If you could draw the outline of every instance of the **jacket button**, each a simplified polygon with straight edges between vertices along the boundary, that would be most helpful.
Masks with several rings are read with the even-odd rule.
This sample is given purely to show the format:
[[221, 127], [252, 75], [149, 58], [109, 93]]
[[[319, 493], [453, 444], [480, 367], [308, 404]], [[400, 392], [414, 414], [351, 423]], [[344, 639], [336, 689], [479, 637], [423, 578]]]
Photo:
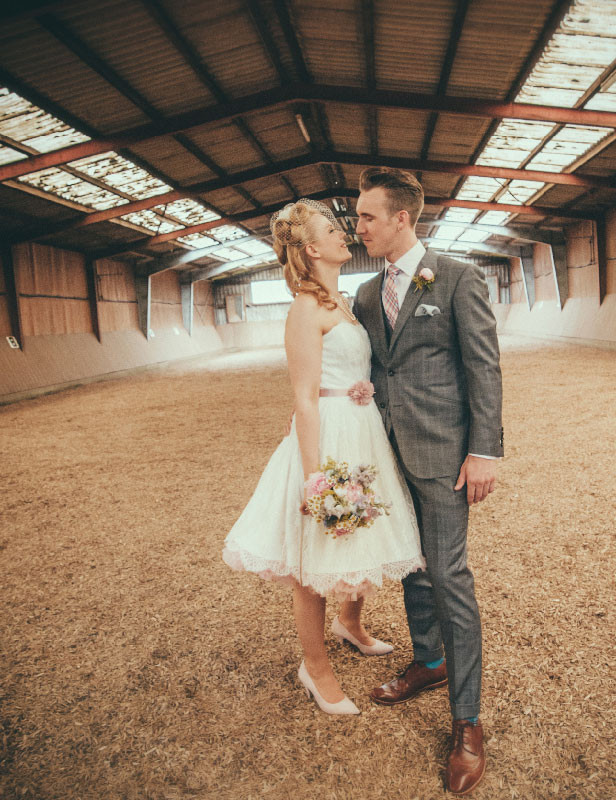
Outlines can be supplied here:
[[395, 375], [395, 371], [393, 370], [388, 370], [388, 376], [393, 376]]
[[386, 404], [383, 402], [382, 402], [378, 405], [380, 405], [380, 408], [384, 409], [386, 408]]

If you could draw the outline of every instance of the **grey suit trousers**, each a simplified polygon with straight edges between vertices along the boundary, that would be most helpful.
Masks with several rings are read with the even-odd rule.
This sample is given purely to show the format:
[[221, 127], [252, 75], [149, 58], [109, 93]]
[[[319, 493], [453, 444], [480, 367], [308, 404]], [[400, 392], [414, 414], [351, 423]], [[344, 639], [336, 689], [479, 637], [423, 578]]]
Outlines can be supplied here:
[[474, 591], [474, 579], [468, 566], [466, 549], [469, 508], [466, 497], [466, 487], [459, 491], [453, 491], [458, 476], [427, 478], [418, 478], [407, 470], [401, 457], [392, 431], [392, 443], [414, 502], [421, 536], [422, 548], [427, 564], [427, 572], [413, 572], [403, 579], [405, 607], [416, 661], [433, 661], [443, 656], [443, 645], [447, 662], [451, 711], [454, 719], [462, 719], [479, 715], [480, 705], [482, 657], [481, 624]]

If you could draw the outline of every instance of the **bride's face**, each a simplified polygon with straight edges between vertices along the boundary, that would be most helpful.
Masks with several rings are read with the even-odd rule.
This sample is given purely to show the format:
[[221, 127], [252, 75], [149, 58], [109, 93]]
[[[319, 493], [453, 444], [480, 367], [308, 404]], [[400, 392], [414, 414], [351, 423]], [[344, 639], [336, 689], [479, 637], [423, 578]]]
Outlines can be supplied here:
[[352, 256], [345, 243], [346, 236], [343, 230], [326, 217], [319, 214], [312, 219], [313, 240], [307, 247], [307, 253], [313, 260], [317, 260], [337, 266], [349, 260]]

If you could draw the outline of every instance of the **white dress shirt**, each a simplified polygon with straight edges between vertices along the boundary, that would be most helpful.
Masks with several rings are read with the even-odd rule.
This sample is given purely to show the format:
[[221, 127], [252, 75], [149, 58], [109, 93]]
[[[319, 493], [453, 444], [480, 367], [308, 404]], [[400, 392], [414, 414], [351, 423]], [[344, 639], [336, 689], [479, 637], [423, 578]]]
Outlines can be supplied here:
[[[401, 270], [394, 280], [398, 300], [398, 307], [401, 308], [418, 266], [422, 259], [426, 251], [424, 245], [418, 240], [405, 254], [395, 262], [394, 266]], [[471, 453], [471, 455], [492, 460], [500, 460], [496, 457]], [[382, 285], [382, 295], [385, 287], [385, 279]]]

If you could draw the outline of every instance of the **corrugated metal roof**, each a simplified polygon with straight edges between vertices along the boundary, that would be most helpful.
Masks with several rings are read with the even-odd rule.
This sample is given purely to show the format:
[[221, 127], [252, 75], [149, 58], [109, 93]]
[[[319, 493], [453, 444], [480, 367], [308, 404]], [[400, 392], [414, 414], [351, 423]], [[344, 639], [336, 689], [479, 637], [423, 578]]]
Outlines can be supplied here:
[[447, 93], [454, 96], [467, 96], [503, 99], [521, 69], [531, 45], [539, 35], [554, 5], [553, 0], [518, 0], [514, 3], [502, 3], [491, 0], [474, 0], [469, 5], [448, 84]]
[[[616, 59], [616, 10], [613, 0], [575, 0], [515, 99], [519, 102], [574, 107], [610, 106], [616, 99], [616, 93], [600, 92], [585, 103], [584, 99]], [[529, 170], [562, 172], [570, 168], [593, 147], [613, 133], [613, 129], [575, 125], [555, 125], [526, 121], [506, 119], [501, 122], [477, 159], [476, 164], [497, 166], [524, 167]], [[508, 182], [504, 191], [495, 180], [471, 177], [466, 180], [456, 197], [491, 200], [511, 204], [528, 203], [547, 186], [543, 183], [516, 180]]]
[[365, 55], [356, 3], [352, 0], [338, 0], [334, 3], [306, 0], [294, 4], [293, 18], [303, 47], [309, 73], [316, 82], [341, 84], [360, 85], [365, 78]]
[[[89, 137], [64, 123], [4, 87], [0, 87], [0, 135], [8, 137], [41, 153], [55, 150], [81, 142], [88, 141]], [[19, 152], [13, 151], [18, 156], [14, 160], [24, 157]]]
[[[284, 8], [271, 0], [259, 0], [260, 17], [253, 20], [251, 6], [243, 0], [160, 0], [163, 12], [218, 87], [210, 91], [159, 16], [155, 6], [136, 0], [67, 1], [50, 5], [41, 19], [32, 14], [9, 20], [0, 32], [1, 63], [20, 80], [51, 99], [83, 122], [84, 134], [0, 88], [0, 164], [21, 161], [27, 154], [56, 149], [98, 131], [107, 133], [242, 96], [303, 77], [292, 39], [284, 29]], [[305, 154], [331, 140], [333, 150], [368, 153], [371, 146], [370, 121], [374, 113], [379, 154], [416, 160], [425, 147], [429, 123], [437, 119], [429, 144], [429, 159], [468, 164], [491, 122], [468, 114], [430, 113], [409, 109], [376, 109], [344, 103], [303, 101], [301, 110], [314, 135], [309, 146], [297, 126], [294, 104], [246, 113], [242, 120], [211, 123], [132, 146], [135, 162], [128, 152], [99, 154], [23, 177], [20, 184], [32, 192], [52, 192], [72, 208], [106, 209], [240, 171]], [[498, 99], [507, 96], [555, 6], [553, 0], [472, 0], [460, 31], [452, 30], [457, 0], [417, 0], [412, 3], [383, 0], [373, 4], [375, 87], [434, 93], [443, 75], [445, 54], [455, 34], [460, 34], [445, 93]], [[616, 110], [616, 84], [607, 73], [616, 56], [614, 0], [576, 0], [519, 94], [517, 100]], [[257, 230], [268, 230], [261, 208], [287, 203], [295, 189], [301, 196], [330, 187], [356, 187], [361, 166], [321, 167], [317, 165], [207, 193], [205, 206], [187, 199], [125, 215], [141, 232], [160, 233], [239, 212], [262, 214], [249, 222]], [[361, 4], [354, 0], [284, 0], [309, 76], [316, 82], [371, 88], [367, 84], [370, 60], [365, 50]], [[580, 159], [596, 152], [612, 129], [503, 120], [478, 159], [478, 164], [557, 172], [574, 170]], [[540, 197], [577, 199], [582, 193], [577, 187], [555, 187], [540, 182], [471, 177], [462, 182], [457, 175], [423, 171], [422, 180], [427, 195], [445, 196], [461, 185], [458, 197], [521, 204]], [[610, 146], [585, 164], [584, 173], [613, 174], [615, 153]], [[106, 223], [66, 235], [72, 241], [112, 237], [119, 225]], [[179, 245], [195, 248], [221, 239], [219, 229], [178, 238]], [[448, 209], [445, 221], [469, 221], [480, 212]], [[458, 249], [484, 235], [464, 228], [456, 233]], [[226, 258], [235, 248], [228, 243], [211, 258]], [[114, 88], [99, 72], [114, 80], [111, 70], [127, 85]], [[611, 194], [594, 190], [593, 202], [609, 202]], [[444, 226], [437, 238], [452, 242], [452, 226]], [[235, 235], [245, 238], [247, 230], [234, 226]], [[268, 52], [270, 35], [277, 52]]]
[[[160, 114], [169, 115], [199, 107], [214, 102], [213, 96], [197, 77], [160, 27], [148, 12], [146, 4], [114, 0], [102, 3], [99, 14], [94, 15], [88, 7], [82, 4], [54, 9], [54, 16], [79, 38], [92, 53], [101, 58], [151, 104]], [[178, 92], [177, 87], [182, 85], [182, 92]]]

